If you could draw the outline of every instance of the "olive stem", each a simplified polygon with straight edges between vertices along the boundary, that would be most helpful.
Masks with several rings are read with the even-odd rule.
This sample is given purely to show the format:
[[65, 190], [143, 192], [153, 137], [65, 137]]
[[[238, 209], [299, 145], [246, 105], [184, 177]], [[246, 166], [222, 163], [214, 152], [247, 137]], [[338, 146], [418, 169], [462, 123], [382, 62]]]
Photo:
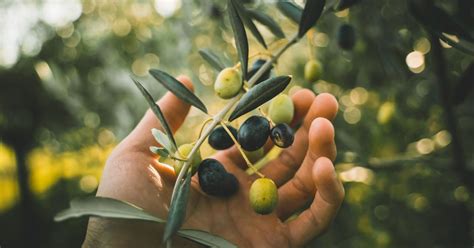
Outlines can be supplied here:
[[210, 118], [205, 121], [204, 122], [201, 127], [198, 138], [200, 138], [202, 135], [202, 131], [203, 133], [204, 128], [207, 124], [208, 123], [214, 119], [212, 118]]
[[258, 175], [262, 178], [266, 177], [256, 169], [247, 157], [244, 151], [241, 146], [235, 138], [232, 133], [227, 127], [223, 121], [222, 120], [221, 125], [225, 130], [231, 138], [235, 144], [235, 145], [241, 154], [245, 161], [248, 167], [250, 168]]
[[[170, 156], [171, 159], [183, 162], [187, 162], [189, 160], [185, 159], [179, 158], [175, 156]], [[178, 152], [181, 157], [182, 155], [178, 150]]]

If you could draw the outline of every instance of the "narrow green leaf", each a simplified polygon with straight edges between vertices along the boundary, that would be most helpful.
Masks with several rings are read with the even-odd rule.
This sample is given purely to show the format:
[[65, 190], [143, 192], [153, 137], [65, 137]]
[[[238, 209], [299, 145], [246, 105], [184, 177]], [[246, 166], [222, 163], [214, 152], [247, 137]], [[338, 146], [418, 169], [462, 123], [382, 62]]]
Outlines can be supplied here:
[[461, 22], [457, 20], [455, 16], [450, 16], [447, 12], [431, 3], [421, 5], [415, 1], [409, 1], [409, 8], [413, 16], [426, 28], [433, 33], [437, 33], [440, 34], [444, 33], [458, 36], [461, 40], [462, 39], [469, 41], [474, 41], [474, 36], [470, 34], [468, 30], [469, 28]]
[[183, 229], [178, 232], [180, 236], [190, 239], [199, 243], [202, 244], [209, 246], [213, 248], [237, 248], [237, 246], [222, 238], [221, 237], [210, 234], [210, 233], [198, 230], [187, 229]]
[[449, 45], [462, 52], [469, 55], [474, 56], [474, 44], [467, 41], [463, 39], [459, 39], [455, 40], [452, 39], [446, 35], [442, 33], [440, 33], [432, 32], [440, 39]]
[[154, 69], [148, 70], [152, 76], [166, 88], [179, 98], [184, 101], [194, 106], [199, 109], [205, 113], [207, 113], [207, 109], [200, 99], [195, 95], [180, 82], [173, 77], [167, 73], [160, 70]]
[[267, 50], [267, 46], [263, 37], [260, 32], [255, 25], [249, 15], [246, 8], [245, 7], [240, 1], [241, 0], [231, 0], [231, 1], [238, 13], [242, 21], [246, 27], [250, 30], [252, 34], [262, 46]]
[[218, 71], [220, 71], [227, 67], [220, 59], [217, 54], [216, 54], [209, 49], [201, 49], [200, 48], [199, 53], [204, 60], [209, 63], [212, 67]]
[[299, 23], [299, 26], [298, 37], [303, 37], [306, 32], [314, 26], [321, 15], [325, 5], [325, 0], [306, 0], [306, 3], [302, 13], [301, 19]]
[[230, 21], [234, 35], [235, 41], [240, 62], [241, 63], [242, 79], [246, 78], [248, 67], [248, 42], [246, 32], [241, 19], [240, 18], [236, 8], [232, 2], [232, 0], [228, 0], [227, 9], [228, 9]]
[[164, 148], [169, 151], [173, 153], [177, 150], [177, 147], [173, 145], [173, 144], [170, 140], [161, 130], [154, 128], [151, 131], [156, 141]]
[[280, 26], [275, 20], [261, 11], [251, 10], [247, 10], [247, 11], [251, 17], [251, 18], [255, 19], [255, 20], [268, 28], [276, 37], [281, 38], [285, 38], [285, 35]]
[[291, 77], [287, 76], [278, 76], [280, 77], [275, 77], [262, 82], [259, 84], [253, 87], [243, 95], [236, 107], [229, 117], [229, 121], [232, 121], [246, 113], [258, 107], [271, 99], [280, 93], [284, 90], [291, 80]]
[[155, 101], [149, 93], [143, 86], [141, 83], [136, 80], [132, 78], [133, 81], [140, 91], [145, 98], [149, 106], [155, 115], [159, 120], [161, 124], [161, 125], [169, 139], [170, 140], [173, 147], [176, 148], [176, 143], [174, 139], [173, 134], [170, 127], [167, 122], [160, 108], [156, 103]]
[[62, 211], [55, 216], [54, 220], [58, 222], [73, 218], [88, 216], [92, 216], [112, 218], [133, 219], [164, 223], [165, 221], [147, 213], [142, 209], [129, 203], [110, 198], [102, 197], [90, 197], [82, 199], [76, 199], [71, 201], [70, 208]]
[[168, 216], [168, 221], [166, 224], [163, 237], [163, 241], [166, 242], [173, 235], [177, 232], [183, 223], [185, 218], [186, 212], [186, 208], [189, 194], [190, 190], [191, 175], [187, 175], [185, 179], [180, 182], [175, 183], [179, 183], [176, 196], [172, 200]]
[[[124, 219], [128, 219], [148, 221], [159, 223], [163, 223], [167, 222], [146, 212], [142, 209], [134, 205], [127, 202], [105, 197], [88, 197], [86, 198], [72, 200], [69, 208], [60, 212], [53, 218], [57, 222], [64, 221], [69, 219], [83, 217], [98, 217]], [[212, 247], [236, 247], [236, 246], [222, 238], [203, 231], [197, 230], [186, 229], [177, 231], [179, 236], [198, 242], [198, 243]]]
[[277, 5], [278, 10], [284, 15], [290, 19], [294, 22], [298, 24], [300, 22], [303, 10], [296, 4], [290, 0], [281, 0], [276, 3]]
[[160, 156], [161, 157], [167, 157], [169, 156], [169, 152], [166, 148], [153, 146], [149, 146], [151, 147], [149, 148], [151, 152]]
[[458, 105], [464, 102], [467, 97], [472, 91], [474, 87], [474, 62], [472, 62], [468, 67], [462, 74], [460, 79], [453, 92], [452, 101], [454, 105]]

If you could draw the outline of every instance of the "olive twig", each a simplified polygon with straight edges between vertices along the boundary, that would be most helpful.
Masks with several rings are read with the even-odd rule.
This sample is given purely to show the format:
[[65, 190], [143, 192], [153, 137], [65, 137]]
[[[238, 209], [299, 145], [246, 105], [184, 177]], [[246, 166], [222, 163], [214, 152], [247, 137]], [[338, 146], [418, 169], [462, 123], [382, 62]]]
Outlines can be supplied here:
[[256, 169], [247, 157], [244, 151], [238, 142], [235, 138], [232, 133], [228, 128], [222, 120], [221, 125], [225, 130], [231, 138], [235, 144], [235, 145], [241, 154], [245, 161], [248, 167], [249, 167], [258, 175], [262, 178], [266, 177]]
[[[213, 120], [210, 125], [208, 125], [201, 137], [196, 141], [196, 143], [191, 151], [188, 156], [188, 161], [184, 162], [183, 166], [175, 182], [179, 182], [183, 179], [186, 172], [191, 164], [189, 159], [197, 152], [202, 144], [216, 126], [219, 124], [232, 108], [241, 98], [242, 94], [239, 94], [230, 101], [218, 114], [214, 115]], [[248, 82], [249, 87], [251, 87], [270, 67], [288, 48], [297, 43], [299, 39], [297, 34], [283, 47], [269, 60], [263, 64], [261, 68], [252, 76]], [[171, 202], [176, 194], [179, 183], [175, 183], [171, 198]]]

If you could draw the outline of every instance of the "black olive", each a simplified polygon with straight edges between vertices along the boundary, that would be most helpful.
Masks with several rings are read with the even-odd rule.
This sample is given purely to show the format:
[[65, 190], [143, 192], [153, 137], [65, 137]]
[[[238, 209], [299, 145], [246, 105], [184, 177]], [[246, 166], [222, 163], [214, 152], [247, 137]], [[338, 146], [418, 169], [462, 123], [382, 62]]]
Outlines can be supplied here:
[[356, 40], [356, 36], [354, 28], [351, 25], [345, 24], [339, 28], [337, 35], [337, 39], [339, 47], [345, 50], [350, 50], [354, 47]]
[[239, 186], [237, 178], [232, 174], [228, 173], [220, 162], [214, 159], [206, 159], [201, 162], [198, 171], [198, 177], [200, 186], [203, 191], [207, 194], [220, 197], [227, 197], [231, 196], [237, 192]]
[[270, 136], [272, 140], [275, 145], [282, 148], [286, 148], [292, 145], [294, 140], [294, 132], [290, 126], [285, 123], [282, 123], [275, 126], [271, 129], [271, 132]]
[[244, 150], [249, 151], [254, 151], [262, 147], [266, 142], [269, 136], [270, 132], [270, 125], [269, 121], [265, 118], [260, 116], [252, 116], [246, 120], [240, 127], [238, 133], [238, 141]]
[[[234, 143], [231, 137], [230, 136], [222, 126], [219, 126], [212, 131], [208, 138], [208, 142], [211, 147], [217, 150], [224, 150], [230, 148]], [[237, 131], [234, 127], [230, 126], [226, 126], [231, 132], [236, 139], [237, 137]]]

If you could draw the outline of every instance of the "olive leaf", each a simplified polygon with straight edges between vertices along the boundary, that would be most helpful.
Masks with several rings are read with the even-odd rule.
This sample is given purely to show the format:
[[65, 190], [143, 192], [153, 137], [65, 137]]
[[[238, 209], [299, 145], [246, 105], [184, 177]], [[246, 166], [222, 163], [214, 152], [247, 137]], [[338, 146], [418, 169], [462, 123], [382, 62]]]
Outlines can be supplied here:
[[307, 0], [304, 8], [302, 14], [299, 24], [299, 28], [298, 35], [299, 38], [303, 37], [306, 32], [314, 26], [321, 15], [325, 5], [325, 0]]
[[162, 157], [167, 157], [169, 156], [169, 152], [166, 148], [153, 146], [149, 146], [151, 147], [149, 148], [151, 152], [157, 154]]
[[474, 56], [474, 43], [472, 43], [463, 39], [457, 38], [459, 39], [454, 39], [444, 33], [434, 32], [436, 36], [447, 44], [464, 53], [469, 55]]
[[361, 1], [359, 0], [340, 0], [338, 4], [336, 5], [335, 10], [340, 11], [344, 10], [345, 9], [349, 8], [354, 5]]
[[453, 96], [451, 98], [454, 105], [458, 105], [464, 102], [464, 101], [467, 97], [472, 91], [474, 84], [474, 62], [472, 62], [468, 67], [462, 74], [460, 79], [453, 92]]
[[248, 13], [247, 10], [240, 1], [241, 0], [231, 0], [231, 1], [238, 13], [242, 21], [246, 27], [250, 30], [252, 34], [262, 46], [267, 50], [267, 46], [263, 37], [253, 22]]
[[175, 146], [171, 141], [161, 130], [154, 128], [151, 131], [156, 141], [165, 149], [173, 153], [177, 150], [176, 144]]
[[166, 88], [179, 98], [184, 101], [194, 106], [199, 109], [205, 113], [207, 113], [207, 109], [200, 99], [195, 95], [181, 83], [176, 79], [167, 73], [156, 69], [152, 69], [148, 71], [152, 76]]
[[230, 21], [234, 35], [238, 54], [241, 65], [242, 79], [246, 78], [247, 71], [248, 67], [248, 42], [246, 32], [241, 19], [240, 19], [239, 15], [235, 6], [232, 2], [232, 0], [228, 0], [227, 8], [229, 13]]
[[205, 61], [209, 63], [212, 67], [218, 71], [220, 71], [227, 67], [214, 52], [209, 49], [201, 49], [200, 48], [199, 53]]
[[263, 12], [262, 11], [250, 10], [251, 9], [247, 10], [247, 11], [251, 18], [255, 20], [268, 28], [276, 37], [281, 38], [285, 38], [285, 35], [280, 26], [275, 20]]
[[279, 11], [284, 15], [293, 21], [293, 22], [298, 23], [300, 22], [303, 10], [296, 4], [290, 0], [279, 0], [276, 5]]
[[82, 199], [75, 199], [71, 201], [69, 208], [58, 213], [53, 219], [57, 222], [72, 218], [75, 218], [85, 216], [95, 216], [111, 218], [133, 219], [164, 223], [165, 221], [147, 213], [142, 209], [136, 206], [126, 202], [104, 197], [90, 197]]
[[409, 8], [413, 16], [426, 28], [431, 32], [436, 34], [439, 36], [444, 33], [459, 36], [459, 38], [468, 41], [474, 41], [474, 37], [466, 30], [470, 29], [460, 22], [454, 16], [450, 16], [447, 12], [431, 3], [421, 5], [415, 1], [409, 1]]
[[243, 95], [236, 107], [229, 117], [229, 121], [232, 121], [246, 113], [258, 107], [271, 99], [283, 91], [290, 82], [292, 77], [288, 76], [278, 76], [264, 81], [257, 85], [253, 87]]
[[136, 80], [132, 78], [133, 81], [140, 91], [145, 98], [149, 106], [155, 115], [159, 120], [163, 129], [164, 129], [169, 140], [171, 141], [172, 147], [176, 148], [176, 143], [174, 139], [173, 134], [170, 127], [165, 118], [160, 108], [156, 103], [155, 101], [149, 93], [143, 86], [141, 83]]
[[214, 248], [237, 248], [237, 246], [222, 238], [203, 231], [190, 229], [184, 229], [179, 231], [179, 235], [185, 238], [187, 238], [208, 246]]
[[[64, 221], [72, 218], [85, 217], [99, 217], [123, 219], [128, 219], [148, 221], [159, 223], [163, 223], [167, 222], [146, 212], [142, 209], [134, 205], [127, 202], [105, 197], [88, 197], [86, 198], [72, 200], [69, 208], [58, 213], [53, 219], [57, 222]], [[184, 229], [177, 232], [179, 236], [198, 242], [198, 243], [212, 247], [237, 247], [223, 238], [222, 238], [203, 231], [190, 229]]]
[[177, 190], [176, 196], [172, 198], [171, 205], [169, 211], [168, 217], [165, 228], [163, 238], [163, 242], [166, 242], [173, 235], [177, 232], [183, 223], [185, 218], [186, 212], [186, 208], [191, 184], [191, 175], [187, 175], [185, 179], [180, 182], [175, 182], [179, 184]]

